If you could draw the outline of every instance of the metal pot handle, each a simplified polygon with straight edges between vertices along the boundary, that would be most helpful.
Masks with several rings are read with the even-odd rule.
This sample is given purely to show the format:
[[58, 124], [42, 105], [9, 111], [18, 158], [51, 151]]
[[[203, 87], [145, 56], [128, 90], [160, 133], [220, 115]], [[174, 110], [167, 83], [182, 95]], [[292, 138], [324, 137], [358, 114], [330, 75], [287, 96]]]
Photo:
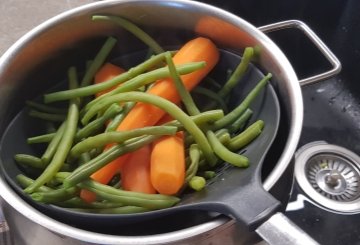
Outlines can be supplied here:
[[257, 228], [256, 231], [267, 243], [277, 245], [275, 244], [288, 245], [300, 245], [304, 244], [309, 245], [318, 245], [320, 244], [303, 231], [295, 224], [291, 221], [283, 214], [278, 212]]
[[289, 20], [287, 21], [279, 22], [263, 26], [258, 28], [261, 31], [265, 33], [279, 30], [283, 29], [292, 28], [300, 29], [314, 44], [321, 52], [330, 63], [331, 63], [332, 67], [331, 69], [325, 72], [306, 78], [299, 80], [301, 86], [315, 83], [338, 74], [341, 70], [341, 64], [337, 57], [333, 53], [319, 37], [303, 22], [298, 20]]

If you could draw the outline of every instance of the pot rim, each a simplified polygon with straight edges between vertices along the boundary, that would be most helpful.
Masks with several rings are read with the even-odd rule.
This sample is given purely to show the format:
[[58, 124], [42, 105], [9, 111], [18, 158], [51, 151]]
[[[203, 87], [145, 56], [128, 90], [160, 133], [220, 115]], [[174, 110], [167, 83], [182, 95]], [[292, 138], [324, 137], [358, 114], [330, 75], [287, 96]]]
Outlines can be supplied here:
[[[177, 231], [167, 233], [145, 236], [125, 236], [111, 235], [82, 230], [60, 222], [45, 215], [35, 209], [18, 196], [14, 190], [8, 185], [4, 179], [0, 178], [0, 196], [11, 206], [29, 219], [50, 230], [63, 235], [72, 237], [80, 240], [94, 243], [109, 244], [154, 244], [165, 243], [182, 240], [209, 231], [226, 223], [233, 222], [228, 218], [222, 217], [201, 224]], [[294, 99], [291, 114], [290, 130], [286, 145], [276, 165], [269, 175], [265, 180], [263, 184], [265, 190], [270, 190], [285, 171], [294, 155], [301, 133], [303, 117], [303, 104], [300, 86], [296, 74], [287, 58], [275, 43], [261, 31], [245, 20], [233, 14], [209, 4], [188, 0], [171, 0], [172, 4], [178, 4], [196, 7], [199, 7], [209, 12], [214, 12], [221, 16], [224, 20], [242, 28], [246, 31], [252, 32], [256, 38], [270, 53], [273, 59], [281, 64], [282, 74], [287, 80], [291, 81], [288, 85], [291, 87], [289, 96]], [[144, 1], [142, 0], [110, 0], [87, 4], [64, 12], [49, 19], [28, 32], [15, 42], [0, 58], [0, 74], [13, 55], [35, 36], [68, 17], [94, 9], [111, 5]], [[161, 0], [152, 0], [152, 2], [164, 2]]]

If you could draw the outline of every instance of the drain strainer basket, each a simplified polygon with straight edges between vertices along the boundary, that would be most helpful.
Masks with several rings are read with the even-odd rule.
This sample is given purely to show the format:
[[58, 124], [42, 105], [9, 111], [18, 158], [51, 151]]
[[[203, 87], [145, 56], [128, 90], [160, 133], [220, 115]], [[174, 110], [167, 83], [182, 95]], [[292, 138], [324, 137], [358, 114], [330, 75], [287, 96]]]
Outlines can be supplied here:
[[360, 157], [347, 149], [336, 145], [332, 145], [322, 141], [317, 142], [313, 142], [302, 147], [298, 150], [295, 156], [295, 178], [302, 190], [314, 201], [322, 206], [335, 211], [348, 213], [360, 211]]

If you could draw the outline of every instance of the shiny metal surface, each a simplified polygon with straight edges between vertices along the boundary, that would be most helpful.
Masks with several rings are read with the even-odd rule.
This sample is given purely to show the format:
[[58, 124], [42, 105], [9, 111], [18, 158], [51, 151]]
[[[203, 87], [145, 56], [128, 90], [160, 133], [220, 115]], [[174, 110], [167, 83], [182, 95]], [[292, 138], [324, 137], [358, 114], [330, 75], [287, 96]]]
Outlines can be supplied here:
[[[94, 2], [96, 0], [64, 0], [52, 1], [34, 0], [30, 1], [18, 0], [2, 0], [0, 4], [0, 13], [2, 17], [2, 25], [0, 25], [0, 56], [14, 43], [27, 32], [44, 21], [60, 13], [82, 5]], [[21, 15], [21, 19], [17, 17]]]
[[[283, 113], [287, 115], [290, 130], [287, 133], [286, 146], [278, 162], [268, 178], [264, 182], [265, 189], [270, 190], [288, 166], [293, 156], [301, 132], [303, 113], [301, 92], [298, 80], [290, 64], [285, 56], [269, 38], [249, 23], [229, 13], [205, 4], [191, 1], [124, 1], [116, 0], [99, 2], [77, 8], [61, 14], [45, 22], [29, 32], [8, 49], [0, 59], [0, 107], [9, 109], [0, 111], [0, 117], [2, 121], [14, 113], [9, 106], [11, 100], [21, 86], [25, 84], [29, 78], [29, 72], [52, 57], [59, 56], [58, 50], [77, 45], [83, 41], [110, 34], [125, 35], [112, 25], [90, 25], [89, 15], [99, 12], [122, 15], [139, 24], [149, 28], [156, 27], [167, 27], [175, 34], [181, 30], [187, 33], [208, 36], [212, 38], [219, 46], [240, 53], [244, 47], [250, 45], [260, 47], [261, 55], [258, 65], [264, 70], [271, 71], [284, 107]], [[209, 244], [208, 238], [223, 234], [229, 239], [225, 244], [238, 244], [244, 237], [244, 233], [240, 233], [237, 224], [227, 218], [220, 218], [186, 229], [162, 234], [140, 237], [108, 235], [78, 229], [49, 218], [43, 214], [35, 210], [20, 198], [16, 194], [3, 179], [0, 179], [0, 194], [6, 201], [6, 214], [16, 217], [10, 221], [10, 226], [18, 227], [27, 226], [27, 236], [42, 237], [52, 237], [48, 240], [63, 242], [67, 244], [83, 244], [87, 242], [102, 244], [191, 244], [195, 242], [199, 244]], [[15, 234], [21, 237], [21, 233]], [[34, 222], [40, 225], [33, 225]]]
[[10, 235], [9, 227], [7, 222], [4, 217], [3, 213], [1, 209], [2, 204], [2, 200], [0, 198], [0, 244], [3, 245], [12, 245], [13, 241], [12, 237]]
[[333, 53], [326, 45], [304, 22], [297, 20], [287, 20], [289, 21], [284, 21], [267, 25], [265, 26], [259, 27], [260, 30], [266, 33], [278, 30], [289, 28], [296, 28], [302, 31], [313, 43], [330, 63], [332, 65], [331, 69], [325, 72], [318, 74], [312, 76], [307, 78], [301, 79], [299, 82], [301, 86], [312, 84], [326, 79], [333, 76], [337, 74], [341, 71], [341, 64], [337, 57]]
[[302, 147], [297, 154], [295, 165], [295, 177], [303, 191], [312, 199], [319, 204], [327, 208], [335, 211], [351, 213], [360, 211], [360, 188], [359, 184], [360, 178], [360, 157], [354, 153], [340, 146], [328, 144], [325, 142], [315, 142]]
[[301, 230], [285, 216], [281, 213], [277, 213], [256, 229], [257, 233], [261, 235], [264, 240], [270, 244], [293, 245], [304, 245], [302, 244], [311, 245], [320, 244], [314, 240]]
[[341, 156], [332, 154], [319, 154], [312, 157], [308, 162], [306, 167], [307, 177], [314, 189], [327, 198], [341, 202], [350, 202], [360, 197], [360, 189], [359, 185], [360, 179], [360, 173], [356, 165], [345, 158]]

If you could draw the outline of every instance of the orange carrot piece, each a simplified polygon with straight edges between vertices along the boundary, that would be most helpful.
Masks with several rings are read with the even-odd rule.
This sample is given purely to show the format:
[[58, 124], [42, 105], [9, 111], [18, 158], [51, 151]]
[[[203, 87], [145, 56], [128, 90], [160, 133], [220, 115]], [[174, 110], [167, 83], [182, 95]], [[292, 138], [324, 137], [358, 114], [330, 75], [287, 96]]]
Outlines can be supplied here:
[[[217, 48], [211, 40], [202, 37], [198, 37], [188, 42], [177, 52], [173, 58], [174, 65], [178, 65], [193, 62], [205, 61], [206, 65], [204, 68], [189, 74], [183, 75], [181, 77], [184, 84], [187, 90], [190, 90], [198, 84], [213, 68], [216, 64], [219, 58], [219, 52]], [[138, 102], [137, 105], [130, 111], [128, 115], [118, 127], [118, 131], [126, 130], [154, 125], [165, 113], [164, 111], [155, 106]], [[171, 78], [168, 78], [157, 81], [155, 85], [148, 91], [148, 93], [162, 97], [174, 103], [180, 102], [180, 97], [174, 84]]]
[[[153, 149], [151, 155], [151, 167], [150, 169], [151, 183], [154, 183], [157, 191], [162, 194], [174, 195], [180, 190], [184, 183], [185, 177], [185, 162], [184, 141], [184, 137], [183, 132], [179, 132], [175, 135], [171, 136], [164, 136], [159, 140], [153, 143]], [[166, 113], [157, 123], [157, 125], [161, 125], [173, 120], [172, 116]], [[179, 154], [171, 154], [170, 151], [176, 152]], [[161, 148], [163, 148], [163, 153], [161, 153]], [[162, 165], [166, 165], [165, 169]], [[161, 154], [166, 154], [162, 156]]]
[[185, 176], [185, 158], [184, 139], [183, 132], [179, 132], [173, 136], [164, 136], [160, 139], [153, 143], [153, 149], [151, 153], [151, 164], [150, 170], [151, 182], [153, 186], [160, 194], [173, 195], [177, 193], [181, 189], [184, 184]]
[[[126, 71], [122, 68], [118, 66], [114, 65], [110, 63], [105, 63], [99, 70], [96, 74], [94, 80], [95, 84], [101, 83], [111, 79], [116, 76], [120, 74], [125, 72]], [[96, 97], [98, 97], [110, 91], [116, 87], [116, 86], [100, 92], [99, 91], [96, 95]]]
[[[120, 167], [126, 160], [130, 154], [126, 154], [116, 159], [107, 165], [106, 166], [106, 170], [108, 171], [98, 171], [91, 175], [91, 178], [96, 181], [103, 184], [107, 184], [113, 177], [114, 175], [120, 171]], [[80, 197], [86, 202], [90, 203], [96, 200], [96, 196], [94, 193], [84, 189], [82, 189], [80, 193]]]
[[[194, 87], [211, 71], [218, 61], [219, 57], [219, 51], [213, 42], [207, 38], [199, 37], [188, 42], [183, 46], [180, 49], [173, 58], [174, 64], [177, 65], [193, 62], [206, 61], [206, 66], [202, 69], [189, 74], [183, 75], [181, 77], [186, 89], [190, 90]], [[122, 131], [154, 125], [165, 113], [163, 110], [151, 105], [138, 102], [121, 123], [117, 129], [117, 131]], [[181, 99], [171, 78], [158, 80], [156, 83], [148, 92], [149, 93], [160, 96], [174, 103], [178, 103]], [[101, 183], [107, 183], [121, 167], [128, 158], [129, 154], [126, 154], [113, 161], [97, 171], [90, 177], [93, 179]]]
[[[126, 71], [122, 68], [118, 66], [112, 64], [108, 62], [103, 65], [95, 75], [94, 79], [94, 83], [96, 84], [104, 82], [111, 79], [116, 76], [120, 74], [125, 72]], [[96, 197], [95, 194], [87, 190], [82, 189], [80, 195], [81, 197], [84, 201], [89, 202], [95, 201]], [[104, 178], [103, 176], [96, 176], [96, 179], [101, 183], [106, 183], [109, 181], [108, 178]], [[97, 93], [96, 92], [96, 97], [98, 97], [105, 93], [107, 93], [117, 86], [114, 87]], [[117, 167], [108, 169], [114, 171], [114, 175], [118, 169]]]
[[132, 153], [131, 152], [127, 161], [122, 165], [121, 172], [121, 184], [124, 189], [129, 191], [133, 191], [152, 194], [156, 194], [156, 191], [152, 185], [150, 179], [150, 166], [151, 146], [147, 145]]
[[173, 117], [167, 113], [155, 124], [159, 126], [164, 124], [173, 120]]

